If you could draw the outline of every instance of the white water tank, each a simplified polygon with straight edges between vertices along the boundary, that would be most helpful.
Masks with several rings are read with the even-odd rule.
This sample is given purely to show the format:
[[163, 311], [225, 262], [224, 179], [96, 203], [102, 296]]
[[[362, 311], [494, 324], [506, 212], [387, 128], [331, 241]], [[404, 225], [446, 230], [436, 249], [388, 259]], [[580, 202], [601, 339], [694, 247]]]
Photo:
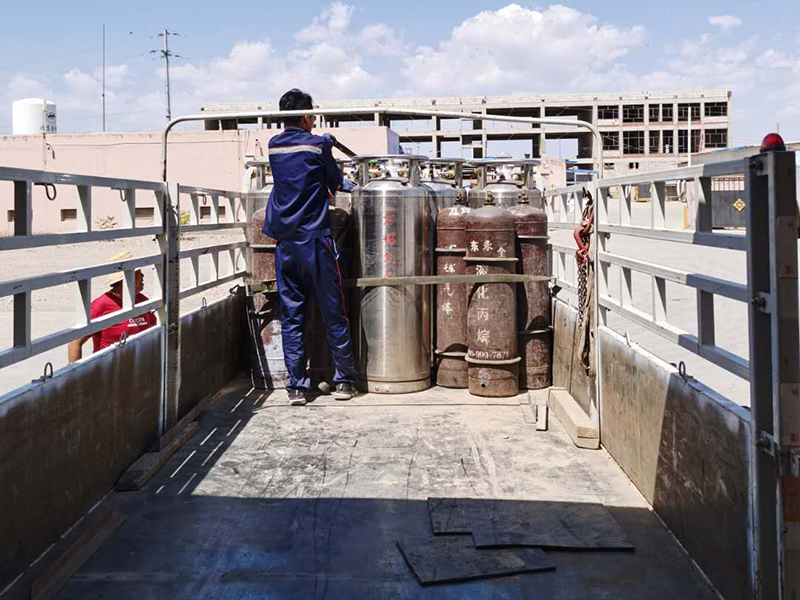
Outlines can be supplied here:
[[46, 133], [57, 133], [56, 104], [45, 99], [29, 98], [12, 102], [12, 131], [14, 135], [32, 135]]

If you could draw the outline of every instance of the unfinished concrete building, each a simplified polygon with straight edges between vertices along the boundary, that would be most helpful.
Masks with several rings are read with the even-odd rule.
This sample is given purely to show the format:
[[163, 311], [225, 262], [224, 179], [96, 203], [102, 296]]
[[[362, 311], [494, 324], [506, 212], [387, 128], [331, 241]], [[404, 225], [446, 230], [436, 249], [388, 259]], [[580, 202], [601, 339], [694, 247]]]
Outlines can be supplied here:
[[[368, 107], [427, 108], [495, 115], [510, 115], [524, 117], [560, 117], [584, 120], [595, 124], [602, 132], [606, 170], [618, 172], [676, 167], [691, 152], [730, 147], [730, 92], [723, 89], [625, 94], [569, 94], [356, 100], [319, 102], [321, 109], [362, 109]], [[319, 118], [319, 126], [348, 128], [381, 125], [389, 126], [400, 134], [400, 143], [410, 145], [413, 152], [437, 156], [461, 156], [467, 158], [484, 158], [505, 150], [521, 158], [526, 153], [537, 159], [546, 155], [546, 140], [577, 140], [576, 160], [580, 167], [592, 168], [595, 150], [592, 136], [578, 127], [564, 127], [441, 118], [421, 118], [389, 113], [375, 114], [373, 119], [354, 113]], [[275, 107], [271, 102], [233, 102], [203, 105], [203, 113], [220, 114], [270, 109]], [[251, 127], [282, 127], [281, 123], [260, 118], [242, 119], [205, 120], [205, 128], [211, 130]]]

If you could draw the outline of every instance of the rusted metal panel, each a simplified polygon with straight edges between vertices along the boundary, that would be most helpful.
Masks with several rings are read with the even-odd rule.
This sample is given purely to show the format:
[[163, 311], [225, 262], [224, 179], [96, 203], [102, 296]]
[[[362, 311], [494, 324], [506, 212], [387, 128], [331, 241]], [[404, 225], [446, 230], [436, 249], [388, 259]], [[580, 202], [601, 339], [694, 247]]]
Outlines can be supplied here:
[[[470, 393], [482, 396], [499, 397], [516, 395], [519, 390], [519, 362], [517, 338], [517, 301], [515, 284], [489, 283], [474, 285], [468, 295], [468, 353], [467, 357]], [[467, 251], [467, 274], [492, 274], [515, 273], [517, 264], [513, 215], [506, 210], [489, 204], [468, 214], [466, 225]]]
[[[541, 389], [549, 386], [551, 382], [551, 349], [550, 296], [548, 281], [532, 281], [518, 286], [517, 306], [519, 333], [519, 350], [522, 361], [520, 368], [520, 387], [530, 389]], [[517, 251], [520, 258], [520, 270], [522, 274], [535, 275], [546, 275], [547, 269], [548, 251], [547, 247], [548, 233], [547, 217], [545, 211], [527, 202], [527, 197], [523, 197], [518, 204], [509, 210], [513, 214], [517, 240]]]
[[249, 233], [249, 245], [248, 252], [250, 256], [250, 282], [255, 283], [276, 279], [275, 260], [276, 240], [263, 234], [263, 229], [266, 213], [266, 207], [253, 212]]
[[[465, 359], [467, 348], [467, 284], [456, 284], [446, 283], [437, 287], [436, 338], [436, 349], [437, 385], [453, 388], [468, 388], [467, 364]], [[438, 212], [436, 229], [437, 235], [436, 261], [437, 275], [465, 275], [467, 266], [464, 259], [466, 251], [466, 218], [471, 209], [461, 203], [452, 207], [443, 209]]]

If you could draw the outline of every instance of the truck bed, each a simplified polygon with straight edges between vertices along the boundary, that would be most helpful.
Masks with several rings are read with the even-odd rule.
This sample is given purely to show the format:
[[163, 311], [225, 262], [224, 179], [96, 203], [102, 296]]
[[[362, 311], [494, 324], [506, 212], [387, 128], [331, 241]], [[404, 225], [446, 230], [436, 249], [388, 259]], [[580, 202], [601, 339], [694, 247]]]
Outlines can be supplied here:
[[[140, 491], [114, 493], [115, 506], [125, 522], [63, 587], [58, 600], [234, 599], [481, 598], [525, 599], [713, 599], [717, 596], [606, 451], [577, 449], [554, 418], [545, 433], [524, 422], [519, 398], [487, 399], [472, 397], [464, 390], [435, 389], [401, 396], [362, 395], [348, 403], [322, 397], [306, 407], [289, 407], [284, 393], [254, 390], [242, 375], [219, 394], [194, 435]], [[636, 548], [634, 552], [594, 551], [548, 552], [558, 565], [556, 571], [422, 587], [397, 549], [397, 540], [431, 535], [427, 497], [493, 498], [529, 503], [554, 500], [578, 503], [603, 502]]]

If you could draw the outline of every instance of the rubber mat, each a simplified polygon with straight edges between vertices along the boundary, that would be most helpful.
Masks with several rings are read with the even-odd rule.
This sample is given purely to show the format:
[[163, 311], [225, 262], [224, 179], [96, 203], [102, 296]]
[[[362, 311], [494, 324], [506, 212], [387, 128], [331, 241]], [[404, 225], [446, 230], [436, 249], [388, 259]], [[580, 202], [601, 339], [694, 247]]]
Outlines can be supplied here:
[[442, 536], [397, 542], [400, 551], [422, 585], [472, 580], [523, 573], [530, 573], [556, 569], [555, 564], [542, 550], [533, 548], [505, 549], [476, 549], [471, 536]]
[[592, 550], [634, 550], [625, 534], [605, 507], [597, 503], [551, 502], [545, 501], [515, 501], [449, 498], [428, 498], [428, 505], [433, 531], [438, 534], [457, 533], [471, 533], [477, 548], [491, 548], [517, 546], [530, 546], [551, 549]]

